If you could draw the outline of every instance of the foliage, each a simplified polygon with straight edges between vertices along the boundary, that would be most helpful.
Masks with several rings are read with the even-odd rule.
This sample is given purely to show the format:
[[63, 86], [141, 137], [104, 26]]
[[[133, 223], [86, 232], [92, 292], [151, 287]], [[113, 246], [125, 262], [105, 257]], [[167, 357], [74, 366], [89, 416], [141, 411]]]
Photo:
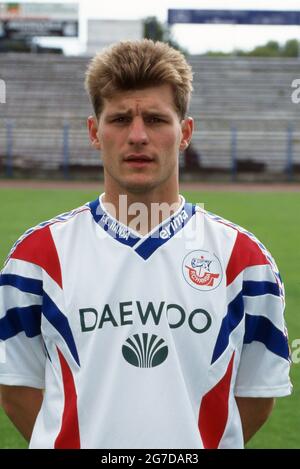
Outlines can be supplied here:
[[172, 36], [171, 30], [169, 26], [160, 22], [156, 17], [152, 16], [148, 17], [144, 20], [144, 38], [151, 39], [155, 41], [159, 41], [166, 42], [171, 46], [178, 50], [179, 50], [185, 54], [187, 54], [187, 51], [181, 47], [178, 43]]
[[300, 54], [300, 42], [296, 39], [290, 39], [281, 45], [276, 41], [269, 41], [264, 45], [260, 45], [249, 51], [245, 51], [238, 49], [228, 53], [226, 53], [219, 51], [209, 51], [204, 55], [215, 57], [237, 56], [248, 57], [298, 57]]

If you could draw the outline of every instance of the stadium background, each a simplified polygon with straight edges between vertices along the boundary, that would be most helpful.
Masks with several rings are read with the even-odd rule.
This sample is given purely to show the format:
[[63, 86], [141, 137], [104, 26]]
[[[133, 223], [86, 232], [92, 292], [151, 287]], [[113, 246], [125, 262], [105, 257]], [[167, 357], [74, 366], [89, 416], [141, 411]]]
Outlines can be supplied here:
[[[206, 204], [205, 208], [233, 221], [254, 232], [271, 251], [276, 259], [286, 285], [287, 299], [286, 319], [288, 324], [293, 357], [300, 362], [300, 354], [297, 350], [300, 333], [299, 308], [300, 292], [299, 288], [300, 172], [300, 105], [292, 101], [292, 81], [300, 77], [299, 58], [290, 59], [189, 56], [194, 72], [194, 93], [190, 113], [195, 119], [196, 129], [190, 150], [180, 158], [182, 190], [189, 200]], [[0, 261], [3, 262], [13, 242], [29, 227], [95, 198], [101, 189], [102, 167], [97, 155], [89, 146], [85, 124], [86, 116], [92, 112], [82, 85], [88, 57], [67, 57], [55, 54], [28, 54], [2, 53], [0, 57], [0, 79], [5, 81], [7, 100], [0, 103]], [[300, 364], [294, 363], [292, 369], [294, 392], [291, 397], [279, 399], [271, 419], [247, 446], [255, 448], [300, 448], [300, 419], [299, 400]], [[20, 448], [27, 446], [0, 409], [0, 448]]]

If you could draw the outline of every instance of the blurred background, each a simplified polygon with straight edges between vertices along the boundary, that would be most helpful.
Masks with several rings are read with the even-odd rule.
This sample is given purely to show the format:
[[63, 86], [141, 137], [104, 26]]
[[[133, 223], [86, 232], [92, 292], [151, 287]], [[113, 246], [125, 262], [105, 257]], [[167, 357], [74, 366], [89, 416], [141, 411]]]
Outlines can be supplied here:
[[192, 144], [180, 158], [181, 178], [187, 180], [291, 181], [300, 179], [300, 18], [299, 1], [249, 1], [245, 0], [225, 1], [154, 1], [147, 5], [142, 2], [130, 1], [123, 5], [113, 0], [103, 7], [100, 2], [88, 0], [75, 2], [0, 2], [0, 173], [2, 177], [100, 178], [102, 165], [98, 154], [90, 148], [86, 130], [86, 118], [91, 112], [91, 107], [83, 87], [84, 75], [88, 60], [97, 51], [120, 39], [138, 39], [145, 37], [166, 41], [184, 52], [194, 71], [194, 93], [189, 113], [195, 118], [195, 132]]
[[[286, 313], [291, 349], [294, 390], [292, 397], [279, 399], [271, 418], [249, 444], [248, 448], [300, 448], [300, 326], [299, 315], [300, 293], [299, 267], [300, 195], [300, 0], [154, 0], [147, 2], [134, 0], [101, 2], [96, 0], [58, 1], [0, 2], [0, 265], [4, 261], [13, 243], [27, 228], [96, 198], [101, 188], [103, 170], [99, 153], [90, 148], [85, 119], [93, 112], [83, 85], [87, 63], [94, 53], [119, 40], [149, 38], [168, 42], [183, 52], [194, 69], [194, 91], [189, 113], [195, 120], [195, 133], [189, 149], [179, 157], [181, 189], [190, 202], [202, 202], [210, 210], [243, 226], [256, 234], [274, 255], [286, 285], [287, 301]], [[0, 407], [0, 448], [26, 448], [27, 444], [13, 427]]]

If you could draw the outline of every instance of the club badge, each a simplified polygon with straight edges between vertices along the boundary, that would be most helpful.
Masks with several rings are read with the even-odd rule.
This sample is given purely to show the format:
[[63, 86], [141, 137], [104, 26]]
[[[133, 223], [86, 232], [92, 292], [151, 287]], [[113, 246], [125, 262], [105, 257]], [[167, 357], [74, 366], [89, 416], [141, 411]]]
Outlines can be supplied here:
[[201, 250], [197, 250], [189, 253], [184, 259], [182, 266], [183, 275], [188, 284], [194, 288], [203, 291], [212, 290], [216, 288], [220, 285], [223, 276], [221, 264], [216, 255], [207, 251]]

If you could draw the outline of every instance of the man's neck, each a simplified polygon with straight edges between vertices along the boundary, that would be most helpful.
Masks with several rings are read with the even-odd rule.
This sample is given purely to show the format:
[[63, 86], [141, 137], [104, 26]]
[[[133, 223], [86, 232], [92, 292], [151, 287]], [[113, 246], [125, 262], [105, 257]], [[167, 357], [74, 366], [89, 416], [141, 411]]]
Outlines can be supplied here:
[[177, 190], [169, 191], [165, 194], [156, 191], [145, 193], [113, 193], [106, 191], [102, 199], [102, 202], [107, 212], [119, 221], [125, 225], [136, 231], [141, 235], [145, 235], [151, 231], [164, 221], [174, 214], [180, 207], [182, 200]]

